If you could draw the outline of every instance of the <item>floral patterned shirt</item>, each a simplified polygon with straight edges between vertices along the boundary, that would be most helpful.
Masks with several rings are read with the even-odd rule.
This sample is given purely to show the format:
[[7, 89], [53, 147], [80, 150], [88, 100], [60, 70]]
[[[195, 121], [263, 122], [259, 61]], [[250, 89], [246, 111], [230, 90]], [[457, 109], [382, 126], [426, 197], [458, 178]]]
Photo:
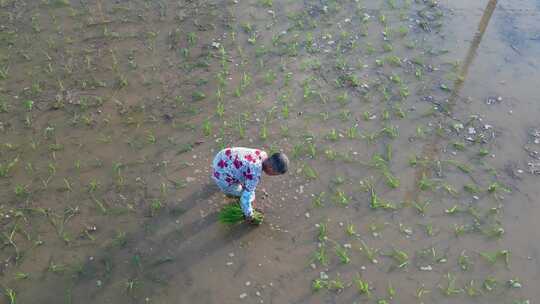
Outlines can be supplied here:
[[262, 172], [262, 162], [268, 158], [267, 153], [261, 150], [241, 147], [233, 147], [231, 148], [226, 148], [217, 153], [213, 162], [213, 177], [219, 184], [225, 187], [229, 187], [237, 185], [241, 185], [243, 190], [241, 197], [241, 205], [245, 211], [246, 215], [251, 215], [251, 203], [255, 197], [255, 190], [261, 178]]

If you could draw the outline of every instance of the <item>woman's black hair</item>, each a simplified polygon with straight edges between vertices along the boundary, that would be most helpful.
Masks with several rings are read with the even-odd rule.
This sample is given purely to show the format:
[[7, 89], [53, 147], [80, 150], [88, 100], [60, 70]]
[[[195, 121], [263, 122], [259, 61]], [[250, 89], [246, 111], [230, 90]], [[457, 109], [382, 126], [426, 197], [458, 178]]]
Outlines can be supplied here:
[[287, 157], [284, 153], [276, 152], [278, 153], [275, 153], [269, 158], [271, 167], [276, 173], [283, 174], [287, 172], [288, 171], [288, 167], [289, 161]]

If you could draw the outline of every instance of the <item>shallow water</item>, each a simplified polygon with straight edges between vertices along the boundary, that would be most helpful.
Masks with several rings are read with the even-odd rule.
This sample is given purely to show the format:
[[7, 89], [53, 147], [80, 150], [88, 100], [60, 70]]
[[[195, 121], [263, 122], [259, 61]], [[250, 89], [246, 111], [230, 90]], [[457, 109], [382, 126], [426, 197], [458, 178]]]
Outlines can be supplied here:
[[[270, 1], [38, 1], [0, 0], [0, 202], [2, 303], [533, 303], [540, 295], [539, 195], [540, 153], [539, 88], [540, 4], [535, 0], [477, 1]], [[293, 164], [288, 176], [264, 177], [257, 194], [257, 205], [266, 212], [265, 224], [255, 228], [242, 225], [226, 227], [217, 221], [217, 211], [228, 201], [209, 180], [209, 166], [215, 152], [227, 145], [259, 147], [288, 154]], [[370, 285], [362, 291], [360, 282]]]

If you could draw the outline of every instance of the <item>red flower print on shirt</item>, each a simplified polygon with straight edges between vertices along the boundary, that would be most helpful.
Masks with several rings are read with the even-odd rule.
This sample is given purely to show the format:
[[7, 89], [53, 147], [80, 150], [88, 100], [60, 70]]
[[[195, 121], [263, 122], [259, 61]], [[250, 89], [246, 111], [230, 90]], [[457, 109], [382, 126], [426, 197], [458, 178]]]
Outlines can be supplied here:
[[231, 149], [227, 149], [226, 151], [225, 149], [225, 155], [229, 157], [230, 160], [231, 158], [231, 153], [232, 155]]
[[244, 177], [249, 180], [252, 180], [253, 178], [253, 174], [252, 174], [250, 169], [248, 168], [246, 172], [243, 173]]
[[218, 179], [219, 179], [220, 175], [220, 173], [216, 171], [214, 171], [214, 177]]
[[228, 166], [229, 165], [225, 162], [227, 161], [221, 160], [220, 160], [218, 164], [218, 166], [222, 169]]
[[236, 156], [235, 161], [234, 159], [233, 163], [236, 169], [238, 169], [242, 167], [243, 166], [242, 162], [238, 159], [238, 156]]
[[249, 154], [244, 157], [247, 161], [251, 162], [255, 162], [255, 160], [251, 154]]

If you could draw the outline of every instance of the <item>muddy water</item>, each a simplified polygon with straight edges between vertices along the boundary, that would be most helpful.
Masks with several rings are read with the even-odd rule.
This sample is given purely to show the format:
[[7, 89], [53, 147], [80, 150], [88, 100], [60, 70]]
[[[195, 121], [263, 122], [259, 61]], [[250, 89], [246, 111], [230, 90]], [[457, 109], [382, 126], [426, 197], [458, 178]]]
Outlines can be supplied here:
[[[539, 209], [540, 133], [538, 87], [540, 76], [540, 6], [537, 1], [281, 1], [30, 1], [0, 0], [0, 198], [2, 303], [533, 303], [540, 295]], [[229, 201], [209, 182], [209, 165], [214, 153], [226, 145], [250, 146], [288, 153], [294, 166], [286, 177], [263, 177], [256, 204], [266, 212], [265, 224], [256, 228], [240, 225], [228, 228], [217, 221], [217, 211]]]

